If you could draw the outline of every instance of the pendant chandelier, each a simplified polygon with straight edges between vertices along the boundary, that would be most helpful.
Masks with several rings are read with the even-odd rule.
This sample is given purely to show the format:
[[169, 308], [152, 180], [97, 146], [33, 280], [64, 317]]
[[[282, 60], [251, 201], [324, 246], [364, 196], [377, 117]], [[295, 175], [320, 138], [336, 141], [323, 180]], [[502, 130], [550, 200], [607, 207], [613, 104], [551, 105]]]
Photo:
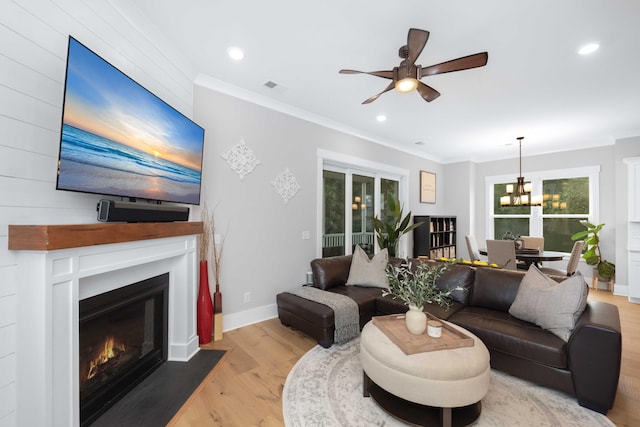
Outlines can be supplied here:
[[515, 190], [513, 184], [506, 184], [506, 194], [500, 198], [500, 206], [541, 206], [542, 202], [540, 197], [532, 197], [531, 194], [532, 186], [530, 182], [526, 183], [522, 174], [522, 163], [521, 144], [524, 137], [517, 137], [519, 144], [519, 175], [517, 178], [517, 182]]

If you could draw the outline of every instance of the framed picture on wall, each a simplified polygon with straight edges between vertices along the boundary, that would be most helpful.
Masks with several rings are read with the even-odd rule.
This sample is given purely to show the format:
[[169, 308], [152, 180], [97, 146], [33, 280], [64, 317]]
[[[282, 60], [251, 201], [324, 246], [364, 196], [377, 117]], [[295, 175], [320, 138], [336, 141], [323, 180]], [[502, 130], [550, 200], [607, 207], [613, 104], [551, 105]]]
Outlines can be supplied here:
[[424, 171], [420, 171], [420, 203], [436, 203], [436, 174], [431, 172]]

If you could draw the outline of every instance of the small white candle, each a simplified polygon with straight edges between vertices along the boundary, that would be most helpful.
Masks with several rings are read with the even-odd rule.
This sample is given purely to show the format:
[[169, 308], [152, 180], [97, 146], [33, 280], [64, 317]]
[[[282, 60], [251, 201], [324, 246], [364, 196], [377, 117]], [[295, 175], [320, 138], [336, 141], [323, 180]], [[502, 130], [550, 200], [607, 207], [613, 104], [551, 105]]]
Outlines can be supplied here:
[[441, 337], [442, 333], [442, 323], [438, 321], [432, 320], [427, 322], [427, 334], [432, 337], [437, 338]]

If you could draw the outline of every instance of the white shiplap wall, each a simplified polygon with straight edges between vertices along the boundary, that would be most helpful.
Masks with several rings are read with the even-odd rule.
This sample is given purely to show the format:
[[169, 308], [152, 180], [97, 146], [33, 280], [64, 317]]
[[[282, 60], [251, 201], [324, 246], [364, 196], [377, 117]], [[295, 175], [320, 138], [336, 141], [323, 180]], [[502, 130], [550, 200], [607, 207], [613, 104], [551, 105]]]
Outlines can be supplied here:
[[55, 191], [56, 171], [68, 35], [73, 36], [187, 116], [191, 117], [194, 73], [190, 66], [163, 37], [159, 30], [149, 26], [133, 6], [128, 5], [126, 14], [119, 9], [117, 0], [0, 0], [0, 426], [15, 426], [19, 424], [16, 408], [16, 318], [15, 308], [21, 287], [30, 286], [16, 277], [15, 257], [8, 249], [7, 224], [96, 223], [95, 207], [100, 196]]

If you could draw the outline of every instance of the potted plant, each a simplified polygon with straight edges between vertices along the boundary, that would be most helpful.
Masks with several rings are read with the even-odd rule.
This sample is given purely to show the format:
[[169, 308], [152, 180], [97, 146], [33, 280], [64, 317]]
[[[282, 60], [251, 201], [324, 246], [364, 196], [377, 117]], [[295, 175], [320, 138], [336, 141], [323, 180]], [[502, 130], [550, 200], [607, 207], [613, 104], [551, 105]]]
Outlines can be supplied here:
[[422, 334], [426, 328], [427, 319], [423, 309], [425, 303], [436, 303], [442, 306], [449, 306], [451, 302], [451, 293], [459, 288], [450, 289], [443, 291], [436, 285], [436, 281], [445, 273], [454, 262], [433, 262], [427, 263], [420, 260], [414, 270], [410, 263], [404, 263], [397, 268], [389, 264], [386, 271], [389, 287], [382, 292], [383, 297], [389, 295], [393, 298], [400, 300], [410, 308], [405, 317], [408, 330], [414, 334]]
[[387, 248], [389, 257], [396, 257], [398, 246], [399, 241], [402, 236], [423, 224], [422, 222], [410, 225], [411, 212], [409, 211], [403, 218], [403, 209], [399, 201], [396, 201], [391, 193], [387, 193], [386, 198], [389, 214], [382, 220], [376, 217], [373, 218], [373, 223], [376, 233], [379, 247], [382, 249]]
[[594, 270], [603, 282], [609, 282], [615, 274], [615, 265], [612, 263], [602, 258], [599, 243], [600, 243], [599, 232], [601, 231], [605, 224], [594, 225], [586, 220], [581, 220], [580, 223], [587, 229], [576, 233], [571, 236], [572, 241], [580, 240], [584, 240], [585, 244], [585, 251], [582, 256], [585, 260], [587, 264], [593, 266]]

